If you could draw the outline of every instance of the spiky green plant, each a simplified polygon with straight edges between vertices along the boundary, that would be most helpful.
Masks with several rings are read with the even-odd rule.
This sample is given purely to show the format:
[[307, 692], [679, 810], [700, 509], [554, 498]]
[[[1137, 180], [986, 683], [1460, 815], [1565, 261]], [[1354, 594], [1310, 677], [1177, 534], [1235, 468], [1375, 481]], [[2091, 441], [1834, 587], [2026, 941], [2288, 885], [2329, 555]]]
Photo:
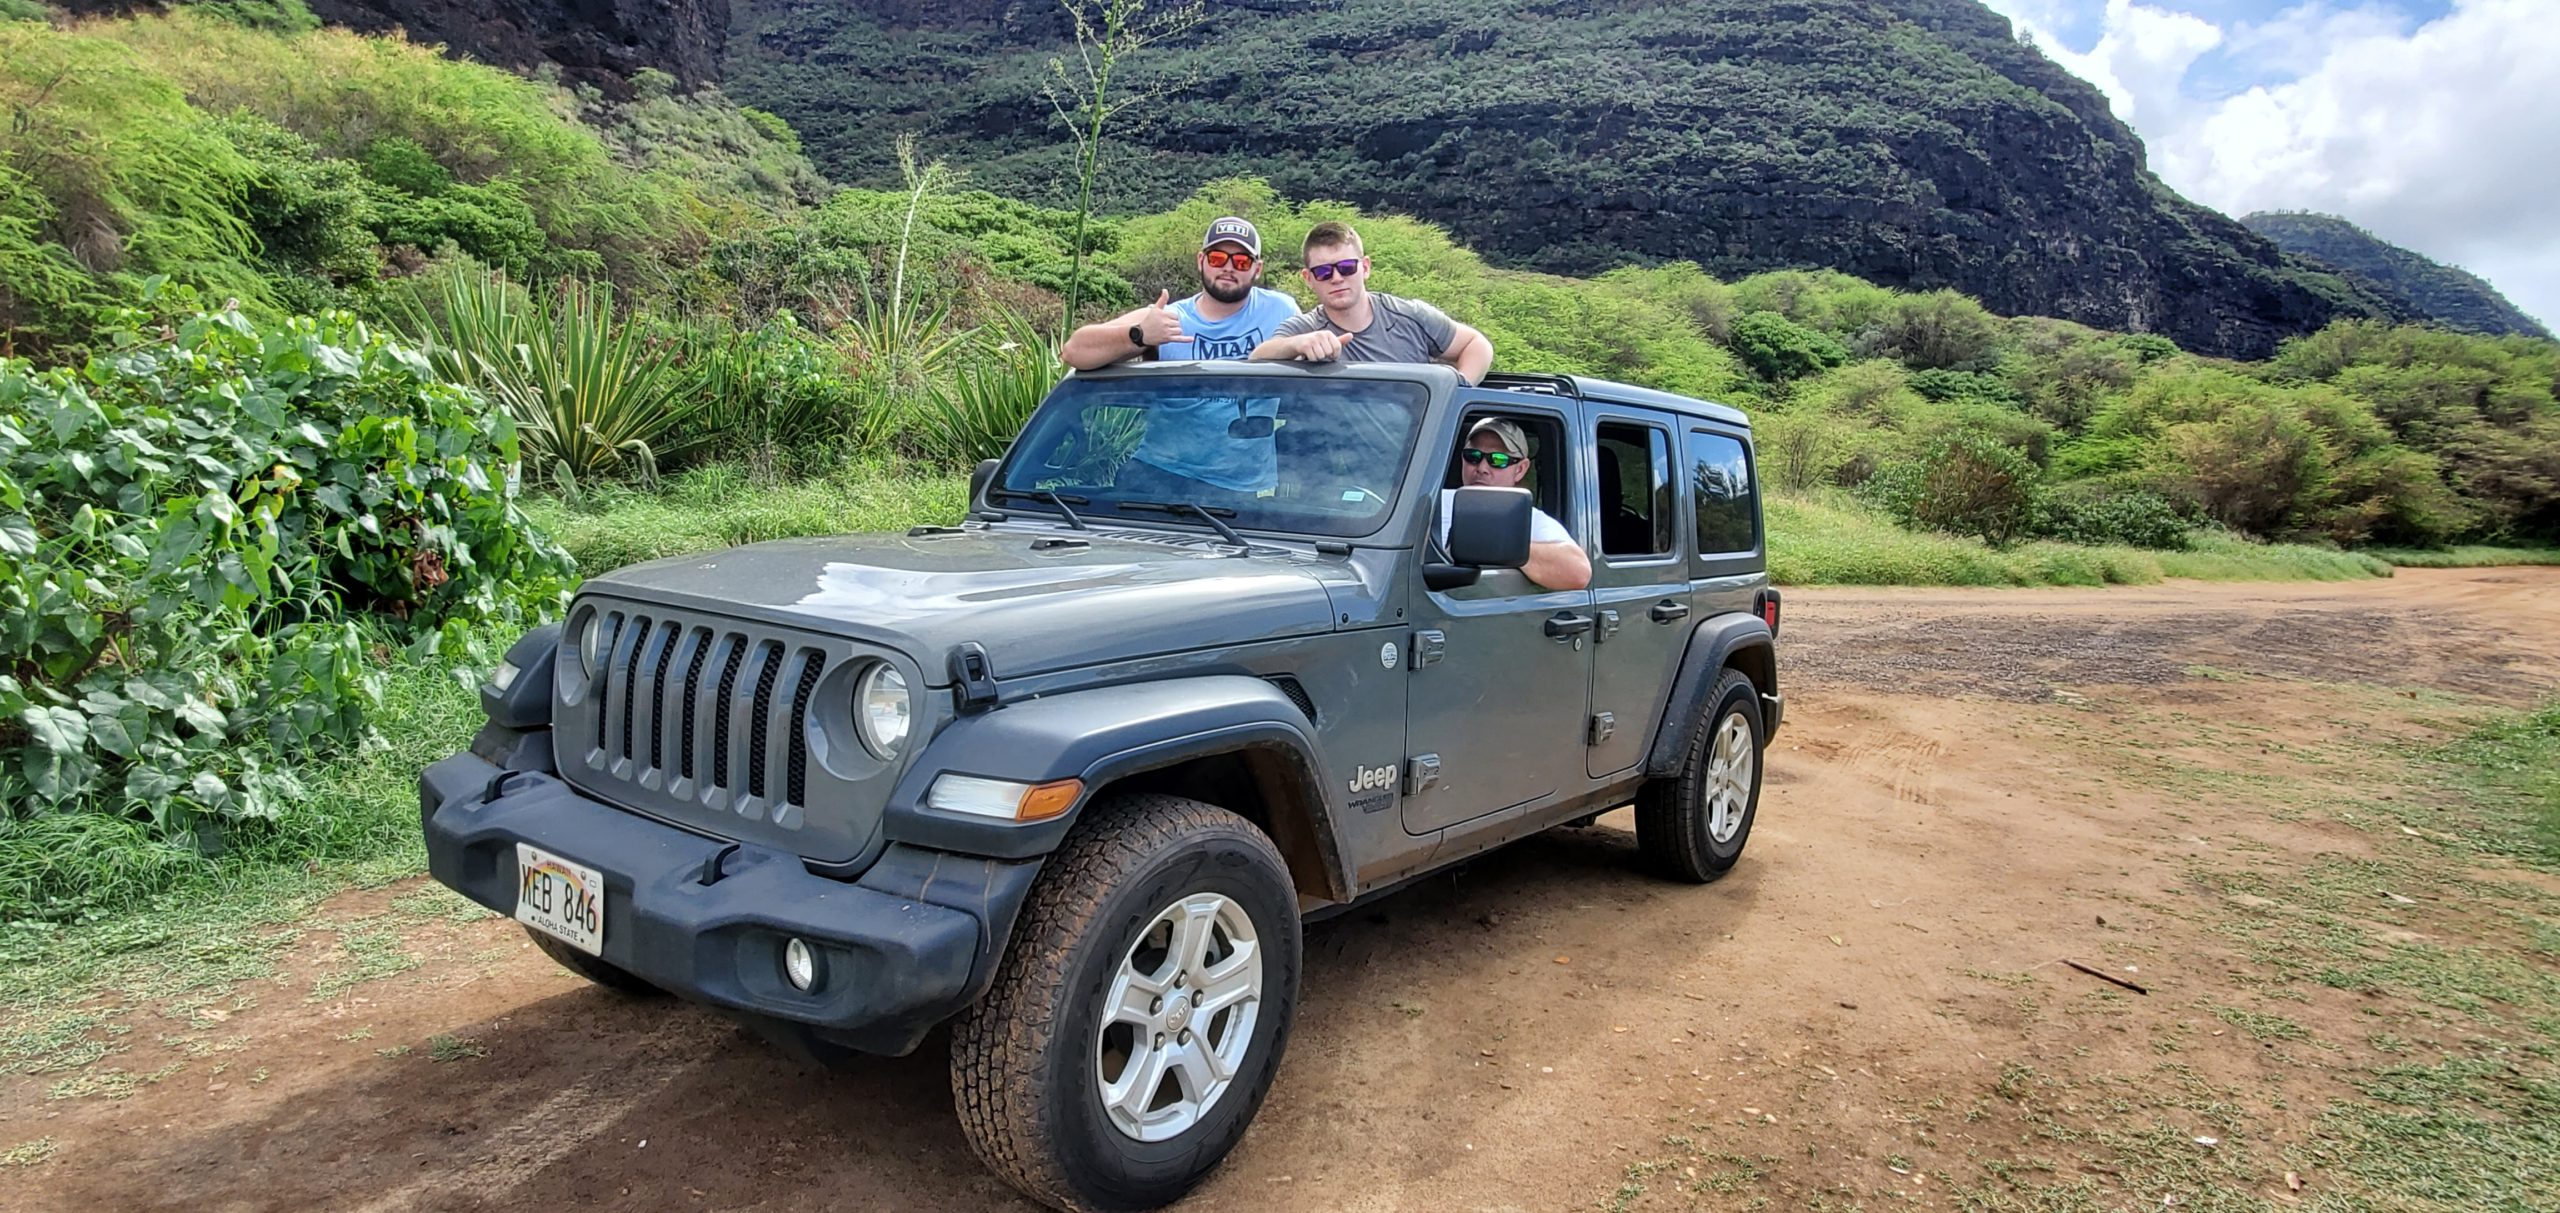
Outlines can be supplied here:
[[660, 461], [693, 441], [685, 433], [690, 403], [663, 359], [644, 346], [634, 327], [616, 321], [610, 286], [567, 279], [528, 300], [494, 272], [457, 270], [449, 274], [442, 293], [443, 317], [411, 317], [441, 372], [480, 391], [512, 416], [523, 434], [526, 460], [536, 472], [571, 482], [618, 475], [654, 481]]
[[1064, 374], [1064, 368], [1045, 339], [1040, 326], [1013, 312], [1000, 312], [981, 356], [968, 361], [948, 384], [937, 383], [928, 390], [926, 404], [916, 419], [915, 431], [922, 446], [935, 459], [958, 467], [1002, 455], [1034, 410]]

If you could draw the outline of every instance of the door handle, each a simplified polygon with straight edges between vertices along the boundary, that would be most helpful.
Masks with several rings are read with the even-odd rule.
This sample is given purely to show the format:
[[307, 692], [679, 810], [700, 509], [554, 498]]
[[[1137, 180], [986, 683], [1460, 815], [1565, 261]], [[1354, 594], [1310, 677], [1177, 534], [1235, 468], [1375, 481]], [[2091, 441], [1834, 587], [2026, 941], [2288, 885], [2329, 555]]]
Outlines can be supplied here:
[[1559, 640], [1579, 636], [1593, 630], [1597, 621], [1592, 617], [1565, 612], [1560, 612], [1544, 621], [1544, 634], [1550, 638]]
[[1658, 623], [1668, 624], [1686, 617], [1691, 610], [1687, 605], [1673, 600], [1665, 600], [1652, 606], [1648, 612], [1649, 618]]

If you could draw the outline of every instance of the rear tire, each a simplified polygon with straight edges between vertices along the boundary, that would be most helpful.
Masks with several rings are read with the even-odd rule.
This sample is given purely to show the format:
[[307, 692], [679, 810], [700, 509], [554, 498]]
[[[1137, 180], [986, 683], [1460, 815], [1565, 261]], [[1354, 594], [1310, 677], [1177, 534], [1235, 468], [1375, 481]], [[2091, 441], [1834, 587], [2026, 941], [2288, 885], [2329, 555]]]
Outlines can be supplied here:
[[1729, 668], [1722, 673], [1709, 698], [1709, 709], [1691, 738], [1677, 777], [1649, 782], [1639, 793], [1636, 808], [1639, 847], [1648, 867], [1666, 878], [1693, 883], [1713, 882], [1735, 866], [1748, 839], [1760, 793], [1765, 732], [1757, 689], [1745, 674]]
[[1294, 888], [1271, 840], [1239, 816], [1199, 801], [1142, 793], [1093, 804], [1043, 866], [988, 994], [955, 1023], [951, 1048], [952, 1083], [959, 1119], [972, 1148], [990, 1168], [1035, 1199], [1067, 1210], [1112, 1211], [1156, 1208], [1179, 1198], [1206, 1177], [1238, 1142], [1267, 1093], [1285, 1049], [1300, 977], [1300, 925]]
[[591, 982], [627, 996], [642, 997], [663, 995], [662, 990], [625, 970], [586, 953], [565, 942], [528, 926], [523, 929], [538, 949], [565, 969]]

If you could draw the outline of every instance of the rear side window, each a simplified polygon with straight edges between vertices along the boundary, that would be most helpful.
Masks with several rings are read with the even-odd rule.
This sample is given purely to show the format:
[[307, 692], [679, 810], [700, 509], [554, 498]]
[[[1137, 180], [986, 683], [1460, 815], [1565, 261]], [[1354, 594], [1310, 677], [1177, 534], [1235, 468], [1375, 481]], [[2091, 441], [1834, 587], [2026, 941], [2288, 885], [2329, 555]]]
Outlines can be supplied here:
[[1668, 435], [1654, 427], [1624, 423], [1603, 423], [1596, 429], [1601, 515], [1601, 546], [1604, 554], [1615, 557], [1671, 555], [1676, 543], [1676, 509]]
[[1693, 485], [1699, 554], [1712, 555], [1753, 551], [1757, 545], [1758, 502], [1747, 447], [1737, 438], [1705, 431], [1691, 431], [1686, 438], [1689, 472]]

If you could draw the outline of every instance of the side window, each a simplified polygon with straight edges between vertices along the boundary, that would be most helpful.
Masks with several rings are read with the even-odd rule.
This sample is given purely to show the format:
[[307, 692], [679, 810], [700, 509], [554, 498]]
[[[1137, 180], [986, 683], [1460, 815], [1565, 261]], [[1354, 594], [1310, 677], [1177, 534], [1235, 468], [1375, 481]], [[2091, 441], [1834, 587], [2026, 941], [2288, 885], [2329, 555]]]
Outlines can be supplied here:
[[1598, 487], [1600, 502], [1600, 537], [1602, 554], [1613, 557], [1642, 557], [1671, 554], [1676, 543], [1676, 520], [1673, 515], [1672, 466], [1668, 435], [1655, 427], [1612, 421], [1597, 426]]
[[[1532, 414], [1469, 413], [1461, 424], [1459, 450], [1452, 452], [1443, 488], [1455, 488], [1471, 483], [1461, 456], [1480, 424], [1494, 420], [1505, 423], [1527, 443], [1532, 457], [1524, 464], [1486, 475], [1481, 482], [1524, 488], [1531, 492], [1537, 509], [1562, 522], [1569, 518], [1567, 473], [1570, 466], [1564, 428], [1554, 418]], [[1510, 441], [1504, 438], [1499, 444], [1507, 447]]]
[[1730, 436], [1693, 430], [1687, 436], [1687, 454], [1693, 486], [1699, 554], [1712, 555], [1752, 551], [1757, 547], [1757, 499], [1747, 450], [1742, 442]]

